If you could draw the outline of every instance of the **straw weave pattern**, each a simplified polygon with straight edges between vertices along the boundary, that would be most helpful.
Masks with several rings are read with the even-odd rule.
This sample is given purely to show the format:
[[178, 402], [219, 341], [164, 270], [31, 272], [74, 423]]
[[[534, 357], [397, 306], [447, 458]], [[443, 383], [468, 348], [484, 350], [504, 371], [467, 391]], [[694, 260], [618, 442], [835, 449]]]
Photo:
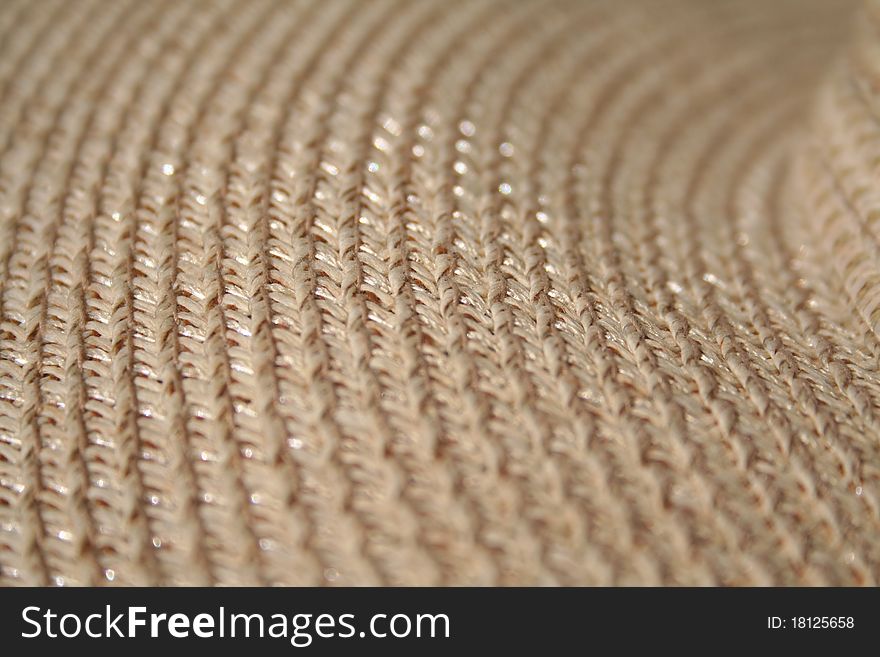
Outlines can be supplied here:
[[451, 1], [350, 0], [1, 0], [0, 5], [0, 585], [514, 585], [808, 585], [875, 584], [880, 578], [880, 35], [880, 3], [813, 0]]

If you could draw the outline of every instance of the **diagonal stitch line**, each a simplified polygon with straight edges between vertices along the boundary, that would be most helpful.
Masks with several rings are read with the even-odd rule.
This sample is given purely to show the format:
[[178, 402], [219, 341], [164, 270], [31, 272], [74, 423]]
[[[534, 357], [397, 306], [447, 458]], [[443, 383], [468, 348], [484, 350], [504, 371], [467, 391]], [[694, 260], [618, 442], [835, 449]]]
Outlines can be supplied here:
[[[4, 286], [0, 300], [0, 316], [3, 320], [3, 343], [11, 342], [8, 336], [24, 331], [28, 351], [35, 350], [41, 335], [41, 319], [45, 292], [42, 288], [48, 256], [37, 250], [46, 246], [44, 242], [38, 247], [27, 243], [32, 229], [30, 219], [39, 226], [40, 213], [31, 214], [36, 190], [41, 197], [45, 191], [35, 187], [44, 168], [51, 165], [50, 151], [54, 145], [53, 139], [61, 132], [61, 121], [69, 115], [62, 114], [60, 103], [52, 115], [31, 180], [22, 197], [22, 210], [18, 217], [22, 227], [14, 231], [15, 240], [8, 268], [10, 276], [7, 280], [20, 281], [19, 289]], [[22, 445], [31, 463], [30, 475], [34, 487], [40, 483], [39, 456], [41, 445], [40, 429], [32, 409], [40, 394], [38, 354], [19, 356], [23, 361], [18, 382], [14, 376], [5, 377], [1, 381], [8, 386], [19, 389], [21, 397], [21, 414], [26, 422], [20, 428]], [[43, 520], [39, 512], [39, 498], [27, 486], [23, 494], [25, 503], [33, 516], [37, 531], [24, 551], [33, 553], [41, 573], [36, 576], [42, 580], [48, 576], [43, 539], [45, 532]], [[72, 69], [68, 89], [78, 87], [101, 51], [97, 46], [104, 34], [119, 26], [126, 16], [121, 9], [116, 15], [110, 13], [103, 17], [105, 22], [98, 22], [95, 48], [86, 52], [80, 67]], [[15, 276], [15, 257], [30, 247], [36, 261], [37, 271], [25, 272], [25, 276]], [[49, 245], [54, 242], [57, 223], [46, 226]], [[24, 301], [29, 311], [20, 312], [15, 309]], [[4, 359], [16, 352], [4, 350]]]
[[[724, 95], [724, 89], [736, 85], [740, 82], [746, 82], [746, 77], [750, 70], [750, 60], [747, 60], [729, 71], [729, 78], [723, 78], [720, 74], [713, 74], [708, 82], [715, 84], [717, 80], [724, 79], [724, 86], [718, 84], [714, 96], [709, 94], [697, 104], [691, 103], [689, 108], [693, 112], [699, 112], [704, 105], [708, 106]], [[677, 405], [682, 418], [686, 411], [671, 393], [671, 381], [665, 376], [663, 371], [657, 368], [658, 362], [655, 357], [652, 362], [652, 366], [662, 382], [659, 393], [667, 404]], [[664, 145], [657, 149], [657, 155], [669, 153], [670, 146], [679, 135], [677, 130], [668, 132], [664, 139]], [[613, 180], [615, 175], [619, 175], [619, 166], [609, 169], [610, 179], [603, 186], [606, 191], [614, 186]], [[681, 129], [688, 125], [687, 120], [687, 115], [681, 115], [681, 120], [672, 125], [677, 129]], [[613, 199], [609, 199], [609, 209], [605, 214], [610, 218], [618, 214], [613, 204]], [[632, 295], [627, 300], [621, 301], [622, 305], [630, 307], [630, 312], [636, 313]], [[645, 112], [651, 103], [646, 100], [640, 102], [635, 111], [640, 112]], [[622, 139], [635, 137], [634, 130], [628, 129], [620, 132]], [[699, 345], [695, 344], [690, 348], [698, 352], [690, 358], [698, 360], [702, 358]], [[652, 163], [651, 170], [656, 171], [662, 169], [662, 161]], [[699, 453], [703, 453], [702, 446], [698, 445], [687, 445], [686, 449], [700, 449]], [[687, 441], [682, 427], [679, 431], [680, 440]], [[698, 71], [684, 72], [688, 69], [681, 69], [684, 76], [696, 74]], [[614, 152], [618, 154], [622, 154], [625, 141]], [[653, 245], [650, 237], [641, 242], [646, 245]], [[685, 61], [685, 64], [700, 66], [698, 62]], [[649, 186], [649, 190], [653, 191], [656, 187], [656, 176], [653, 185]], [[634, 119], [630, 116], [627, 120], [630, 124], [634, 123]], [[658, 284], [661, 289], [665, 287], [665, 281]], [[696, 454], [692, 452], [688, 458], [693, 459]], [[687, 467], [690, 471], [693, 465], [689, 463]], [[707, 484], [711, 483], [707, 479], [702, 479]], [[712, 522], [711, 518], [701, 522]], [[699, 385], [699, 381], [695, 380], [695, 384]], [[724, 420], [722, 416], [721, 421], [723, 426]], [[650, 350], [654, 351], [647, 342]], [[694, 82], [694, 89], [698, 88]], [[677, 480], [682, 476], [678, 475]], [[652, 213], [648, 211], [652, 218]]]
[[[125, 162], [125, 148], [137, 142], [136, 138], [129, 142], [117, 137], [114, 141], [114, 151], [99, 187], [101, 194], [99, 205], [100, 214], [90, 221], [88, 273], [89, 287], [84, 289], [83, 297], [86, 306], [101, 274], [100, 263], [95, 258], [103, 255], [106, 249], [100, 247], [104, 239], [101, 235], [108, 229], [117, 230], [112, 223], [102, 228], [102, 221], [124, 219], [130, 212], [130, 200], [120, 200], [108, 189], [108, 185], [127, 174], [132, 179], [126, 188], [125, 184], [121, 189], [130, 189], [131, 197], [138, 197], [148, 163], [145, 155], [141, 155], [133, 162]], [[139, 127], [146, 128], [143, 138], [148, 143], [154, 143], [157, 138], [156, 131], [170, 111], [172, 99], [197, 60], [197, 53], [211, 37], [210, 29], [222, 18], [223, 13], [219, 11], [202, 22], [202, 32], [193, 30], [192, 50], [183, 50], [184, 56], [179, 73], [169, 76], [167, 92], [158, 98], [157, 119], [154, 123], [137, 126], [133, 114], [127, 120], [121, 131], [135, 130]], [[152, 540], [144, 534], [145, 526], [136, 540], [146, 545]], [[145, 81], [140, 93], [145, 95], [150, 89]], [[139, 109], [150, 107], [145, 96]], [[153, 569], [152, 555], [148, 553], [148, 567]], [[116, 303], [126, 305], [129, 301], [117, 299]], [[135, 469], [138, 480], [138, 486], [143, 487], [138, 474]], [[137, 516], [133, 522], [141, 523]], [[143, 575], [139, 574], [136, 581]], [[136, 423], [133, 428], [137, 430]]]
[[[198, 164], [203, 142], [199, 139], [200, 133], [195, 129], [198, 125], [207, 133], [211, 127], [210, 122], [218, 119], [227, 108], [217, 107], [224, 103], [222, 82], [225, 76], [217, 76], [213, 87], [208, 91], [201, 115], [192, 123], [183, 152], [191, 153], [184, 168], [188, 176], [200, 170]], [[241, 66], [245, 70], [255, 67], [247, 57], [262, 56], [277, 63], [285, 49], [296, 43], [298, 31], [309, 28], [309, 20], [313, 17], [308, 13], [304, 13], [298, 22], [284, 26], [284, 31], [279, 31], [277, 47], [264, 51], [268, 37], [250, 39], [250, 45], [262, 44], [260, 50], [250, 50], [236, 61], [234, 66]], [[261, 561], [262, 557], [254, 527], [253, 508], [241, 477], [236, 475], [236, 496], [240, 498], [239, 511], [246, 519], [245, 530], [249, 535], [247, 539], [247, 561]], [[216, 277], [217, 297], [214, 306], [219, 316], [219, 329], [223, 332], [229, 321], [223, 311], [221, 292], [223, 283], [219, 268], [222, 246], [219, 236], [215, 236], [217, 256], [214, 260], [212, 274]], [[251, 104], [272, 73], [271, 65], [262, 67], [262, 72], [254, 86], [241, 97], [242, 108]], [[222, 194], [228, 194], [229, 182], [222, 185], [216, 194], [212, 193], [210, 202], [212, 208], [216, 208], [217, 224], [213, 229], [218, 235], [224, 222], [225, 213], [223, 203], [216, 200]], [[231, 395], [226, 399], [229, 407], [224, 442], [233, 440], [230, 418], [236, 415]], [[242, 470], [241, 449], [233, 442], [234, 449], [229, 457], [235, 470]], [[228, 351], [224, 348], [221, 352], [228, 386], [230, 368]], [[176, 198], [184, 200], [184, 189], [185, 181], [181, 177], [176, 189]], [[232, 537], [218, 536], [220, 543], [230, 543]], [[264, 21], [265, 27], [269, 29], [274, 28], [273, 21]], [[251, 567], [250, 563], [241, 563], [238, 569]], [[178, 332], [178, 342], [182, 345], [183, 332]], [[179, 264], [175, 269], [179, 278], [182, 270]], [[233, 66], [230, 77], [237, 78]], [[219, 161], [224, 164], [229, 161], [229, 156]], [[180, 279], [173, 285], [179, 290]], [[191, 405], [197, 401], [189, 395]], [[260, 573], [260, 577], [265, 584], [265, 576]], [[237, 122], [242, 123], [244, 119], [240, 118]], [[198, 368], [198, 360], [193, 364]], [[184, 391], [187, 383], [184, 379]], [[243, 540], [239, 535], [236, 540]], [[179, 226], [184, 222], [182, 217]]]
[[[268, 4], [259, 11], [254, 9], [228, 33], [231, 43], [226, 43], [225, 56], [219, 57], [203, 92], [191, 86], [187, 91], [196, 98], [182, 100], [190, 114], [189, 120], [176, 117], [158, 128], [152, 162], [148, 166], [135, 216], [135, 241], [131, 253], [133, 267], [143, 278], [134, 275], [132, 288], [137, 292], [140, 284], [142, 297], [134, 296], [134, 361], [146, 368], [147, 376], [135, 377], [137, 404], [150, 408], [153, 398], [165, 408], [153, 408], [153, 416], [145, 415], [141, 433], [142, 439], [150, 426], [162, 422], [165, 414], [179, 439], [165, 448], [160, 442], [155, 445], [160, 458], [168, 459], [167, 466], [157, 460], [156, 483], [157, 494], [167, 495], [168, 525], [166, 531], [175, 533], [181, 549], [183, 562], [177, 563], [178, 552], [169, 553], [166, 576], [173, 581], [213, 581], [215, 565], [205, 548], [204, 522], [190, 482], [196, 482], [191, 457], [191, 439], [185, 419], [191, 411], [180, 378], [179, 354], [180, 348], [177, 330], [177, 308], [173, 292], [174, 274], [177, 269], [177, 249], [171, 246], [178, 232], [179, 188], [164, 168], [170, 160], [174, 169], [184, 168], [187, 160], [186, 141], [178, 142], [175, 133], [180, 127], [187, 131], [202, 121], [211, 96], [234, 62], [250, 46], [259, 41], [261, 30], [272, 24], [271, 17], [279, 6]], [[151, 390], [153, 377], [163, 388], [155, 391]], [[169, 316], [174, 319], [172, 326], [159, 324]], [[143, 305], [143, 319], [138, 321], [138, 304]], [[159, 514], [160, 506], [156, 515], [158, 528], [164, 519]], [[159, 441], [168, 440], [161, 432], [154, 436]], [[161, 239], [168, 237], [170, 245], [164, 248]], [[162, 432], [170, 427], [152, 428]], [[173, 517], [178, 510], [183, 515]]]
[[[39, 325], [41, 326], [39, 341], [40, 364], [45, 364], [47, 360], [46, 349], [46, 328], [52, 284], [54, 277], [51, 267], [54, 257], [58, 255], [60, 230], [65, 215], [68, 211], [68, 204], [71, 200], [71, 185], [75, 170], [75, 164], [80, 161], [89, 131], [94, 127], [95, 112], [84, 123], [68, 160], [68, 168], [58, 194], [58, 213], [57, 229], [53, 229], [49, 250], [46, 258], [48, 265], [46, 290], [42, 297]], [[95, 99], [103, 97], [120, 74], [121, 66], [125, 61], [108, 45], [107, 54], [112, 55], [104, 62], [111, 66], [103, 78], [96, 78], [101, 81], [93, 93]], [[93, 558], [92, 542], [95, 531], [94, 522], [89, 513], [85, 499], [73, 503], [81, 505], [86, 517], [80, 521], [87, 526], [86, 544], [79, 548], [81, 552]], [[73, 446], [73, 450], [77, 467], [85, 475], [86, 464], [82, 454], [85, 441], [85, 429], [81, 421], [77, 421], [80, 436]], [[44, 382], [40, 387], [40, 398], [36, 411], [37, 435], [42, 445], [47, 439], [41, 439], [40, 423], [41, 409], [45, 404]], [[134, 25], [142, 30], [156, 14], [150, 14], [143, 23]], [[119, 48], [129, 44], [120, 32]], [[40, 448], [41, 468], [44, 456], [49, 452], [44, 448]], [[95, 68], [91, 72], [91, 79], [96, 80]], [[46, 486], [45, 477], [40, 477], [43, 481], [42, 486]], [[40, 380], [45, 380], [46, 376], [43, 372]], [[97, 562], [93, 561], [93, 567], [97, 567]]]

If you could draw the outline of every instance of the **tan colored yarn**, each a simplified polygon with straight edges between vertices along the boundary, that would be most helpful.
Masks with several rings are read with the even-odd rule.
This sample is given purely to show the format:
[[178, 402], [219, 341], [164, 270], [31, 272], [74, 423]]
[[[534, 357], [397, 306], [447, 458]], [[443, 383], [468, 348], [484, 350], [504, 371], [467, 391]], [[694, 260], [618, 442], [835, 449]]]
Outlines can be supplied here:
[[880, 182], [880, 2], [860, 7], [841, 0], [430, 1], [2, 0], [0, 21], [0, 584], [875, 584], [880, 577]]

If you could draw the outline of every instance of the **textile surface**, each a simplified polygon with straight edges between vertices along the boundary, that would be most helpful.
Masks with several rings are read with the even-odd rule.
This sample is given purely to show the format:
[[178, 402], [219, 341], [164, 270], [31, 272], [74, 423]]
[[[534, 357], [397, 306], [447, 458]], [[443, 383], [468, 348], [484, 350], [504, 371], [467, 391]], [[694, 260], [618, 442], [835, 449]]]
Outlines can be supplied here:
[[1, 0], [0, 5], [0, 585], [364, 584], [869, 585], [880, 580], [880, 4], [840, 0], [422, 1], [372, 0]]

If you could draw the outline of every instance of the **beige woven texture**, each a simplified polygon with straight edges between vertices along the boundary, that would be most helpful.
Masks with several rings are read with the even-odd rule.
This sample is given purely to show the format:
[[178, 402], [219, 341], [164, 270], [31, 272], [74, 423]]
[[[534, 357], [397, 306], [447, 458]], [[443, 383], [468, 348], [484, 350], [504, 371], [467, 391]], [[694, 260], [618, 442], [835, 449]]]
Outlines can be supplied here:
[[880, 2], [862, 7], [842, 0], [418, 1], [1, 0], [0, 5], [0, 583], [6, 585], [163, 584], [511, 584], [864, 585], [880, 580]]

